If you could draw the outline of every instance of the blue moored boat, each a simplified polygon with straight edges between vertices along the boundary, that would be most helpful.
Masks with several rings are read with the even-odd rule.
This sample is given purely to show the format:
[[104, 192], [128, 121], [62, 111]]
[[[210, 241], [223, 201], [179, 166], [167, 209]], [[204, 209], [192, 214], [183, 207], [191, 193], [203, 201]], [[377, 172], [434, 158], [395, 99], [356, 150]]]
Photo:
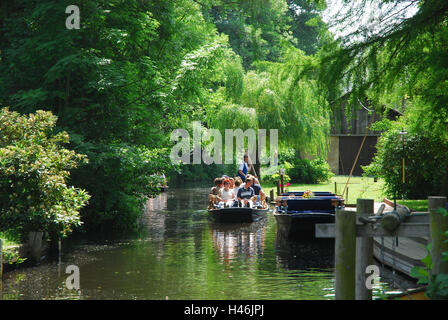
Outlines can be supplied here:
[[276, 199], [276, 206], [274, 216], [278, 225], [279, 231], [291, 239], [300, 239], [304, 238], [311, 239], [315, 237], [315, 224], [320, 223], [334, 223], [335, 219], [335, 212], [336, 208], [345, 206], [343, 198], [330, 192], [314, 192], [311, 198], [302, 197], [305, 192], [290, 192], [284, 193]]

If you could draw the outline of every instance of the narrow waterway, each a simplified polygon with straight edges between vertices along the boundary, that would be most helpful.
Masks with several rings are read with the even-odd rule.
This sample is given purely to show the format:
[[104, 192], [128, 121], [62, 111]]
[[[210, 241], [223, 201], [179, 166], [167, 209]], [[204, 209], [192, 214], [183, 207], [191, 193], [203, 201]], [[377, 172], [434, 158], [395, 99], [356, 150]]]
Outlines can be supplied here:
[[[47, 262], [35, 267], [15, 270], [4, 274], [2, 299], [199, 299], [334, 299], [334, 241], [287, 242], [277, 231], [275, 220], [270, 212], [267, 218], [257, 223], [232, 225], [212, 223], [208, 218], [206, 209], [208, 188], [172, 188], [156, 198], [148, 201], [142, 220], [144, 227], [143, 235], [139, 238], [113, 242], [76, 245], [63, 254], [61, 263]], [[68, 289], [66, 285], [66, 268], [71, 265], [79, 267], [80, 290]], [[374, 291], [375, 295], [380, 295], [392, 289], [387, 282], [381, 282]]]

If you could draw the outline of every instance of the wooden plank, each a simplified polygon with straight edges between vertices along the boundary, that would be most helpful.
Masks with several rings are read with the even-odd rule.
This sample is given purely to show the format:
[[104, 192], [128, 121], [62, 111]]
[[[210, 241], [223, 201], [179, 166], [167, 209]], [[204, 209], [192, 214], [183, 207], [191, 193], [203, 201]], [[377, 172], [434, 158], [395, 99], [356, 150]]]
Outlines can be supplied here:
[[396, 239], [388, 237], [383, 239], [376, 237], [374, 239], [374, 257], [380, 262], [390, 267], [411, 277], [411, 271], [414, 266], [425, 266], [421, 261], [427, 254], [427, 251], [422, 243], [417, 242], [410, 238], [404, 237], [398, 237], [398, 246], [395, 246], [395, 251], [392, 242]]
[[[375, 226], [378, 228], [374, 229], [371, 224], [366, 225], [362, 224], [356, 224], [356, 237], [393, 237], [397, 236], [402, 237], [428, 237], [430, 233], [430, 225], [427, 223], [402, 223], [397, 229], [392, 232], [385, 230], [379, 225]], [[315, 224], [315, 234], [316, 238], [335, 238], [335, 224]]]
[[[395, 251], [397, 255], [401, 255], [405, 256], [411, 260], [415, 260], [419, 261], [425, 257], [428, 253], [425, 245], [415, 241], [413, 239], [406, 237], [398, 237], [398, 246], [395, 246]], [[393, 250], [393, 241], [397, 238], [393, 237], [384, 238], [384, 246], [389, 249]], [[381, 243], [381, 237], [375, 237], [374, 239], [377, 243]]]

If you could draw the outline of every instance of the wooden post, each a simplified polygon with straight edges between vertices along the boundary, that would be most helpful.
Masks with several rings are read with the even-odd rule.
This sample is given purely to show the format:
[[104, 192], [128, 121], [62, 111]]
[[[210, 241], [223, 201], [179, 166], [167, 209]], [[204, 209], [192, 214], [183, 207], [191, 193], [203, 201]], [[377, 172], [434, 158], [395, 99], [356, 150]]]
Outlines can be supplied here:
[[337, 196], [337, 183], [335, 180], [334, 185], [334, 189], [335, 191], [334, 192]]
[[2, 288], [2, 283], [3, 267], [3, 256], [2, 245], [2, 241], [0, 238], [0, 292]]
[[430, 218], [430, 224], [432, 248], [431, 253], [433, 264], [432, 275], [441, 274], [448, 274], [448, 261], [442, 261], [442, 253], [448, 250], [448, 243], [446, 243], [447, 238], [443, 235], [448, 229], [448, 217], [444, 216], [437, 211], [441, 208], [445, 208], [447, 200], [447, 197], [428, 197], [428, 207]]
[[277, 196], [280, 196], [281, 195], [280, 186], [280, 182], [278, 179], [277, 184]]
[[62, 240], [59, 236], [58, 241], [58, 263], [61, 264], [62, 258]]
[[355, 300], [356, 280], [356, 212], [336, 209], [335, 229], [335, 278], [335, 300]]
[[271, 202], [274, 201], [274, 191], [272, 188], [270, 191], [270, 197], [269, 201]]
[[[366, 270], [368, 266], [373, 265], [373, 237], [357, 237], [356, 240], [356, 300], [372, 300], [372, 290], [367, 289], [366, 285], [366, 281], [367, 277]], [[357, 216], [372, 216], [374, 213], [374, 199], [357, 199]]]
[[281, 182], [281, 192], [283, 195], [284, 191], [284, 178], [283, 173], [281, 176], [280, 174]]

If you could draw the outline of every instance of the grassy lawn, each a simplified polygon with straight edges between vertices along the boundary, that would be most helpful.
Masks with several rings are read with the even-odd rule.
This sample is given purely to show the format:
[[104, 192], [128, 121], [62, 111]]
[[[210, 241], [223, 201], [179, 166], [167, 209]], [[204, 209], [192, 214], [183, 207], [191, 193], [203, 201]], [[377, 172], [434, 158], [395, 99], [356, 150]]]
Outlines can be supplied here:
[[[383, 188], [383, 182], [380, 178], [376, 183], [373, 178], [361, 177], [355, 177], [351, 176], [348, 186], [348, 200], [345, 198], [347, 204], [355, 204], [357, 198], [364, 198], [373, 199], [376, 201], [383, 201], [384, 197], [382, 192]], [[335, 181], [337, 186], [337, 193], [341, 194], [344, 188], [348, 178], [348, 176], [334, 176], [329, 183], [321, 184], [297, 184], [293, 183], [286, 189], [289, 191], [304, 191], [308, 189], [312, 191], [326, 191], [335, 192]], [[271, 185], [262, 184], [263, 189], [268, 196], [270, 191], [272, 188], [276, 193], [276, 187]], [[346, 196], [344, 193], [344, 199]]]
[[7, 249], [13, 247], [18, 246], [19, 244], [8, 238], [4, 233], [0, 232], [0, 238], [2, 241], [2, 247], [3, 249]]
[[428, 210], [428, 200], [426, 199], [424, 200], [397, 200], [397, 203], [400, 204], [404, 205], [411, 209], [412, 211], [427, 212]]

